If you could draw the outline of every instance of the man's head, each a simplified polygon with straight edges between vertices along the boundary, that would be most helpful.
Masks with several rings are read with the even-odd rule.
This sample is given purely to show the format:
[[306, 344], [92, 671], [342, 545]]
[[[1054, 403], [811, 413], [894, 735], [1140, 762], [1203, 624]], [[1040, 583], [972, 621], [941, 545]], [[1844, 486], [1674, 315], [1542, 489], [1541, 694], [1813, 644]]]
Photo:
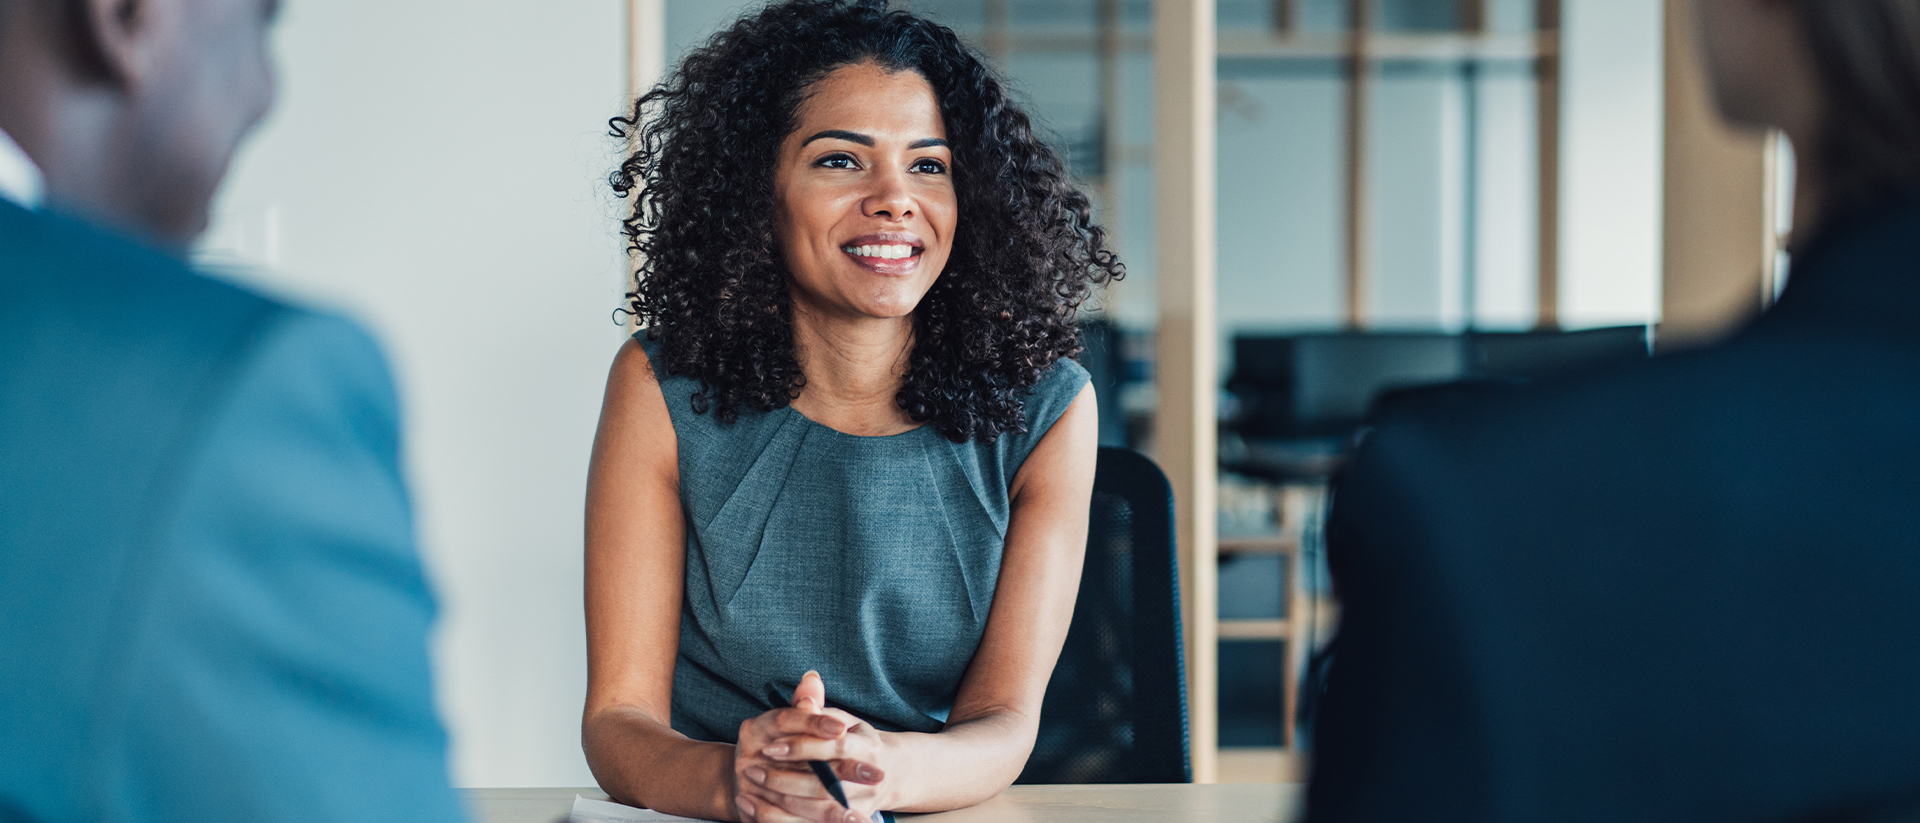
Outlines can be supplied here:
[[1781, 128], [1793, 140], [1803, 169], [1803, 181], [1811, 177], [1821, 190], [1822, 212], [1830, 214], [1875, 201], [1896, 191], [1920, 184], [1920, 0], [1697, 0], [1707, 60], [1719, 108], [1728, 120], [1741, 126]]
[[274, 81], [267, 50], [268, 30], [280, 0], [0, 0], [0, 126], [25, 148], [46, 175], [49, 204], [125, 227], [174, 246], [185, 246], [206, 227], [211, 200], [241, 139], [260, 121], [272, 102]]

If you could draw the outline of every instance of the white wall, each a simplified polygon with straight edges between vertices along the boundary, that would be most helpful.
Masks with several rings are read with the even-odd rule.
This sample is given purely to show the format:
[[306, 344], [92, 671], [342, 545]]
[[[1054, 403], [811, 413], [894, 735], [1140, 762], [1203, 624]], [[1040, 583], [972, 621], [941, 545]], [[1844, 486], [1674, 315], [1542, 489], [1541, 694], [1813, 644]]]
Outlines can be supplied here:
[[330, 0], [289, 4], [278, 35], [283, 97], [261, 134], [243, 151], [219, 203], [207, 254], [260, 266], [244, 277], [343, 307], [370, 324], [394, 363], [406, 412], [407, 453], [424, 547], [444, 608], [436, 650], [442, 706], [453, 732], [455, 782], [472, 786], [592, 785], [577, 743], [585, 664], [580, 596], [582, 508], [586, 463], [606, 367], [623, 334], [609, 314], [619, 304], [623, 267], [605, 176], [615, 161], [604, 123], [624, 102], [624, 2], [535, 3], [510, 0]]

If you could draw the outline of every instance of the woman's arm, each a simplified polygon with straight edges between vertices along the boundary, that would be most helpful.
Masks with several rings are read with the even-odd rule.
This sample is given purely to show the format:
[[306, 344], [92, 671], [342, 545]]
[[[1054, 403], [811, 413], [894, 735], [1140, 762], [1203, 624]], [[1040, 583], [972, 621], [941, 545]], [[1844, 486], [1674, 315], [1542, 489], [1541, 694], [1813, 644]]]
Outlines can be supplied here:
[[712, 819], [733, 819], [734, 746], [691, 740], [670, 728], [670, 704], [684, 586], [685, 529], [678, 489], [677, 440], [662, 393], [639, 343], [630, 340], [619, 352], [612, 367], [589, 469], [586, 515], [585, 595], [589, 677], [582, 736], [587, 761], [601, 787], [616, 799], [675, 814]]
[[890, 782], [898, 789], [888, 808], [903, 811], [935, 811], [971, 806], [1004, 791], [1024, 768], [1036, 738], [1042, 701], [1071, 622], [1085, 554], [1089, 511], [1098, 446], [1097, 405], [1092, 385], [1087, 386], [1029, 455], [1012, 483], [1010, 519], [1001, 568], [984, 636], [964, 678], [946, 727], [941, 733], [888, 735]]
[[[992, 797], [1010, 785], [1024, 767], [1036, 739], [1041, 703], [1071, 620], [1083, 562], [1097, 446], [1097, 410], [1093, 389], [1088, 385], [1036, 446], [1015, 476], [1011, 491], [1011, 514], [999, 577], [983, 639], [964, 677], [946, 727], [939, 733], [879, 733], [863, 725], [834, 739], [803, 735], [776, 739], [771, 749], [785, 749], [773, 759], [793, 762], [808, 759], [839, 760], [843, 775], [869, 763], [885, 774], [876, 786], [847, 786], [857, 807], [931, 813], [968, 806]], [[805, 807], [815, 791], [804, 778], [781, 775], [773, 789], [793, 791], [794, 806]]]

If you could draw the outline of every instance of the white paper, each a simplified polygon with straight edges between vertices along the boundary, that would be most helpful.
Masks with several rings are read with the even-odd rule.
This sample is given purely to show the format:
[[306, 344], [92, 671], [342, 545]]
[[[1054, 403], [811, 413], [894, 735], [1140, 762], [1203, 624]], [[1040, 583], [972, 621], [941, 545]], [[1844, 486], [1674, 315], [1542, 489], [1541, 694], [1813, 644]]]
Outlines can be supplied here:
[[[591, 800], [577, 794], [571, 813], [573, 821], [584, 823], [668, 823], [672, 821], [698, 821], [699, 819], [682, 817], [645, 809], [631, 807], [607, 801]], [[872, 819], [877, 823], [881, 823], [884, 819], [880, 813], [875, 813]]]

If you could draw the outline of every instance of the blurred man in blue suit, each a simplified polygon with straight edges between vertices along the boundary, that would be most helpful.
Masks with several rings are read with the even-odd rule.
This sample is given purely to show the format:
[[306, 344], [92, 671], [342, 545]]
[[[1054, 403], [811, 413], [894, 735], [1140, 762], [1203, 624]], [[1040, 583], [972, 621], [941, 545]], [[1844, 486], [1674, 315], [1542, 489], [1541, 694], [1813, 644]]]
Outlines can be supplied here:
[[1773, 309], [1721, 346], [1521, 389], [1442, 391], [1384, 412], [1338, 489], [1327, 538], [1344, 612], [1319, 726], [1308, 819], [1314, 823], [1671, 821], [1816, 823], [1920, 821], [1920, 0], [1696, 0], [1716, 101], [1733, 123], [1780, 128], [1792, 141], [1799, 166], [1791, 280]]
[[197, 276], [179, 258], [207, 222], [208, 205], [235, 148], [268, 109], [273, 89], [266, 42], [275, 0], [0, 0], [0, 821], [457, 821], [463, 816], [447, 780], [445, 736], [432, 704], [427, 645], [433, 606], [416, 552], [408, 500], [400, 472], [396, 400], [381, 353], [355, 325]]

